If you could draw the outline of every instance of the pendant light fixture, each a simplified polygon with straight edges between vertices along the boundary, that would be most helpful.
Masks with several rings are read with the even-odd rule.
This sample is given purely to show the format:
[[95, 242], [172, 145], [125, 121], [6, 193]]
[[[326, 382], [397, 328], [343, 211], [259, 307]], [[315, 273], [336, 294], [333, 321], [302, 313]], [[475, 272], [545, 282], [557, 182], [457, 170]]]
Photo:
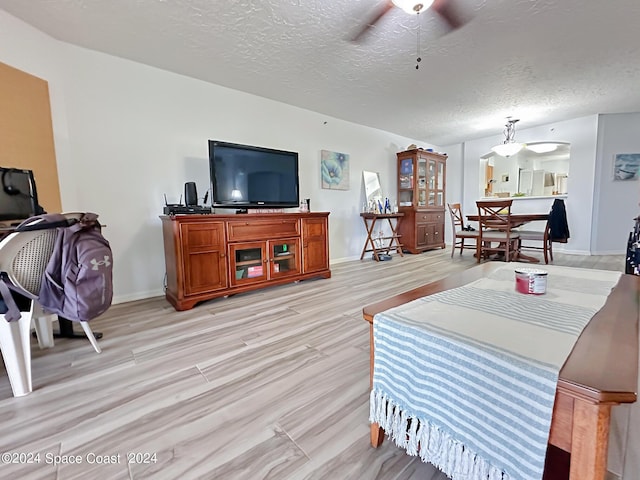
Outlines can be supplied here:
[[516, 143], [514, 139], [515, 135], [515, 125], [520, 119], [512, 119], [512, 117], [507, 117], [507, 121], [504, 132], [505, 136], [505, 139], [503, 143], [492, 147], [492, 151], [501, 156], [508, 157], [516, 154], [526, 145], [522, 143]]
[[419, 13], [427, 9], [432, 5], [434, 0], [426, 0], [422, 2], [418, 2], [414, 0], [392, 0], [392, 3], [399, 8], [410, 14]]
[[546, 142], [538, 142], [532, 143], [527, 144], [527, 149], [539, 154], [548, 153], [555, 151], [559, 145], [558, 143]]

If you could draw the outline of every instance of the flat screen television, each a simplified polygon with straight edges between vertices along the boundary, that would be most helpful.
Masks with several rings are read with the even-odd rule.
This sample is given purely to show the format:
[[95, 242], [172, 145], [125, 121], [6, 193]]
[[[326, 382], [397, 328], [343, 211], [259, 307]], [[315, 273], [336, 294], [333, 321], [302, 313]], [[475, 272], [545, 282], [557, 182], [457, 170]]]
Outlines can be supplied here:
[[212, 198], [212, 206], [222, 208], [276, 208], [299, 207], [298, 153], [294, 152], [209, 140], [209, 156]]
[[35, 215], [43, 212], [38, 203], [36, 188], [34, 177], [32, 170], [0, 167], [0, 221], [13, 221], [23, 220]]

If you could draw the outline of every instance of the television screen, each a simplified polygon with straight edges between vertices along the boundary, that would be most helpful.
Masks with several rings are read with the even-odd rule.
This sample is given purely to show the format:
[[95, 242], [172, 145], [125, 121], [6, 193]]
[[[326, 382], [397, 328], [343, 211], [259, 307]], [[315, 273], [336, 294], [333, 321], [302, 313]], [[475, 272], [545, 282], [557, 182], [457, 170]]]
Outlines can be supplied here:
[[0, 221], [23, 220], [35, 215], [39, 213], [39, 208], [33, 172], [30, 170], [0, 167], [0, 179], [1, 183], [0, 194]]
[[209, 154], [213, 207], [231, 208], [264, 207], [299, 207], [298, 153], [252, 146], [209, 140]]

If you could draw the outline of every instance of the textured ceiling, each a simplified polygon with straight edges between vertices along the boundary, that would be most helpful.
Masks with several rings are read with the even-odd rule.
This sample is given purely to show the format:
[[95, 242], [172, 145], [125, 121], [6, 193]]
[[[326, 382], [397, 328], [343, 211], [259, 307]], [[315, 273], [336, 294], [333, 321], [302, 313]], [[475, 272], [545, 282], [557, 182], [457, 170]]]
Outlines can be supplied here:
[[594, 114], [640, 111], [640, 0], [456, 0], [472, 19], [460, 29], [446, 34], [441, 22], [430, 10], [420, 15], [420, 68], [416, 70], [417, 18], [394, 7], [358, 44], [349, 40], [364, 23], [376, 0], [0, 0], [0, 8], [62, 41], [165, 69], [350, 121], [442, 146], [502, 133], [505, 116], [520, 118], [519, 129]]

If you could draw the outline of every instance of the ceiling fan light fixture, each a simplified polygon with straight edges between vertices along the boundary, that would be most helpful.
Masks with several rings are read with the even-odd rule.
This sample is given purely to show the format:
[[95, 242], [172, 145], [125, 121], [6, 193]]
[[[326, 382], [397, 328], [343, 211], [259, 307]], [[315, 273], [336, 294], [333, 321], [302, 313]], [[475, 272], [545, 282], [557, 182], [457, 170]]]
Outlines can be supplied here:
[[515, 124], [520, 120], [507, 117], [507, 123], [504, 130], [505, 138], [504, 142], [491, 148], [492, 151], [501, 156], [508, 157], [517, 153], [527, 145], [523, 143], [516, 143], [514, 139], [515, 135]]
[[434, 0], [425, 0], [421, 2], [418, 2], [414, 0], [392, 0], [393, 4], [407, 13], [411, 14], [415, 14], [420, 13], [428, 8], [432, 5]]

